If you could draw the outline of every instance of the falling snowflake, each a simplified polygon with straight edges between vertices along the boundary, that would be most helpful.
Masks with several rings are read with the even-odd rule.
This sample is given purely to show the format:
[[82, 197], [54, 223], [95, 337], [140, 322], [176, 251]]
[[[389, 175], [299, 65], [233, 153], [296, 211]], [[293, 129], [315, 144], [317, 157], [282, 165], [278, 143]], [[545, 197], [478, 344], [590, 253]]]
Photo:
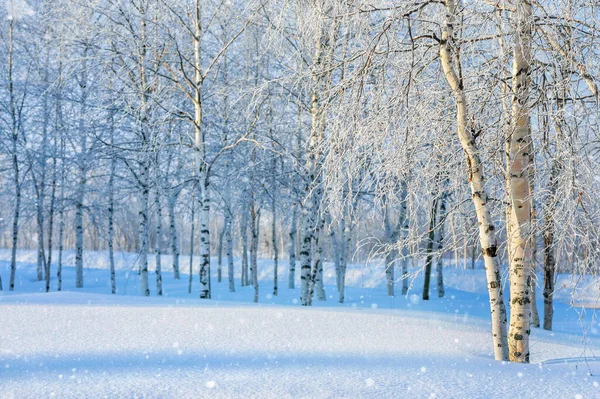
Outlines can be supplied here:
[[205, 385], [206, 385], [207, 388], [212, 389], [216, 387], [216, 382], [214, 381], [207, 381]]

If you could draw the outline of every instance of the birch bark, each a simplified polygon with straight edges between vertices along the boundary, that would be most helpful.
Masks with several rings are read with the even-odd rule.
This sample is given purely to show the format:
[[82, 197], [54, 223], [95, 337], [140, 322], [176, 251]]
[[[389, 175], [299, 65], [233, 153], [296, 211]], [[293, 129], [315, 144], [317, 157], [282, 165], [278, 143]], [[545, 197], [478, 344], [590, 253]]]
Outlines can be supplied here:
[[508, 360], [508, 350], [506, 330], [506, 310], [503, 297], [500, 267], [497, 257], [497, 241], [495, 233], [495, 226], [492, 220], [488, 204], [488, 195], [485, 186], [484, 168], [476, 141], [477, 132], [474, 126], [469, 126], [469, 115], [467, 105], [467, 100], [462, 81], [455, 69], [461, 63], [454, 53], [455, 39], [454, 27], [458, 26], [457, 13], [457, 3], [453, 0], [446, 0], [445, 18], [440, 45], [440, 61], [444, 75], [452, 91], [456, 104], [457, 132], [461, 145], [464, 151], [468, 168], [468, 179], [479, 226], [479, 236], [485, 265], [492, 321], [492, 334], [495, 360]]
[[517, 0], [516, 9], [512, 16], [516, 34], [513, 51], [512, 90], [512, 130], [510, 138], [510, 182], [511, 234], [509, 238], [511, 251], [510, 266], [510, 285], [511, 313], [508, 340], [510, 361], [529, 363], [529, 344], [531, 309], [529, 288], [531, 284], [531, 244], [530, 240], [531, 230], [531, 186], [530, 159], [533, 149], [530, 128], [529, 106], [531, 46], [533, 24], [531, 3], [526, 0]]

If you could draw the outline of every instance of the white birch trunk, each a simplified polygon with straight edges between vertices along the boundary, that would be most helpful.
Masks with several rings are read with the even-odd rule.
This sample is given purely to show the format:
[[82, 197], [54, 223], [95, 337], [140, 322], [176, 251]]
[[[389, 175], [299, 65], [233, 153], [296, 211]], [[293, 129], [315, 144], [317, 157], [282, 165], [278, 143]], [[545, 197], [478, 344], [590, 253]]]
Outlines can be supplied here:
[[232, 227], [233, 223], [231, 215], [228, 212], [225, 219], [225, 235], [227, 256], [228, 268], [228, 272], [229, 292], [235, 292], [234, 268], [233, 247]]
[[218, 250], [217, 257], [217, 281], [219, 284], [222, 280], [222, 261], [223, 247], [225, 231], [225, 222], [223, 228], [219, 234]]
[[175, 211], [176, 195], [172, 194], [169, 198], [168, 206], [169, 220], [169, 224], [171, 247], [171, 251], [173, 258], [173, 272], [175, 281], [180, 279], [179, 260], [180, 253], [179, 252], [178, 238], [177, 233]]
[[396, 250], [392, 249], [387, 252], [385, 259], [386, 276], [387, 296], [391, 297], [395, 296], [394, 290], [395, 280], [395, 276], [396, 254]]
[[[112, 156], [110, 165], [109, 188], [108, 186], [109, 194], [108, 221], [108, 246], [110, 270], [111, 293], [116, 294], [115, 264], [114, 259], [114, 182], [116, 171], [116, 157]], [[111, 146], [113, 143], [114, 138], [111, 134]], [[111, 123], [112, 121], [112, 114], [111, 116]]]
[[313, 265], [309, 287], [308, 304], [310, 307], [312, 303], [313, 294], [316, 288], [317, 293], [317, 297], [320, 302], [326, 300], [326, 296], [323, 285], [322, 253], [323, 249], [322, 245], [321, 236], [324, 224], [324, 220], [320, 219], [313, 235], [315, 252], [314, 257]]
[[157, 295], [162, 296], [163, 295], [162, 280], [162, 267], [161, 263], [162, 249], [162, 208], [161, 204], [158, 190], [157, 190], [155, 199], [156, 211], [157, 215], [156, 224], [155, 256], [155, 261], [156, 265], [155, 270], [156, 277]]
[[249, 265], [248, 262], [248, 239], [247, 224], [249, 212], [246, 208], [245, 203], [242, 207], [242, 216], [240, 226], [240, 233], [242, 241], [242, 247], [241, 274], [242, 272], [241, 285], [246, 286], [251, 284], [251, 277], [248, 270]]
[[402, 279], [402, 295], [405, 296], [408, 294], [408, 265], [409, 249], [406, 241], [408, 237], [409, 227], [409, 222], [407, 204], [408, 191], [406, 182], [401, 182], [401, 199], [399, 221], [400, 229], [400, 233], [403, 238], [401, 267]]
[[148, 247], [149, 229], [148, 225], [149, 217], [149, 196], [148, 167], [147, 163], [143, 163], [140, 175], [141, 192], [140, 203], [140, 207], [138, 215], [139, 256], [140, 280], [140, 292], [142, 296], [149, 296], [150, 294], [148, 275]]
[[190, 294], [192, 293], [193, 271], [193, 257], [194, 253], [195, 233], [195, 210], [196, 206], [195, 193], [195, 189], [193, 189], [192, 197], [191, 202], [191, 219], [190, 246], [189, 264], [188, 289], [188, 293]]
[[344, 210], [344, 215], [340, 222], [340, 227], [341, 235], [340, 240], [341, 244], [340, 249], [340, 266], [339, 289], [338, 287], [339, 295], [339, 303], [344, 303], [345, 299], [345, 282], [348, 257], [348, 251], [350, 247], [351, 239], [351, 231], [346, 222], [347, 210]]
[[524, 0], [517, 0], [516, 11], [513, 16], [517, 33], [513, 51], [513, 65], [512, 80], [513, 100], [512, 109], [513, 129], [510, 139], [510, 181], [511, 233], [509, 238], [511, 251], [510, 266], [510, 283], [511, 317], [508, 337], [509, 351], [509, 359], [514, 362], [529, 362], [529, 344], [531, 309], [529, 288], [531, 283], [531, 207], [530, 156], [533, 150], [530, 129], [529, 104], [529, 90], [532, 30], [533, 26], [531, 4]]
[[59, 225], [58, 250], [57, 275], [57, 291], [62, 291], [62, 262], [63, 246], [64, 228], [65, 224], [64, 219], [65, 196], [64, 192], [65, 178], [65, 165], [64, 161], [65, 157], [65, 149], [64, 140], [61, 136], [61, 171], [60, 192]]
[[44, 278], [45, 261], [44, 258], [44, 195], [42, 187], [45, 183], [40, 182], [37, 189], [37, 200], [36, 213], [38, 245], [37, 248], [37, 280], [41, 282]]
[[209, 224], [210, 210], [209, 177], [208, 166], [206, 163], [206, 151], [205, 134], [203, 128], [203, 115], [202, 88], [204, 77], [202, 73], [201, 52], [201, 44], [200, 40], [202, 36], [201, 15], [201, 5], [199, 0], [195, 0], [194, 29], [193, 43], [194, 57], [194, 72], [193, 93], [194, 121], [195, 169], [199, 193], [200, 211], [200, 244], [199, 248], [200, 262], [200, 298], [207, 299], [211, 299], [210, 276], [210, 235]]
[[[536, 295], [536, 287], [537, 279], [535, 271], [537, 252], [537, 238], [536, 229], [532, 227], [530, 234], [531, 261], [530, 271], [531, 270], [529, 282], [529, 294], [531, 306], [531, 318], [530, 322], [533, 327], [540, 328], [540, 321], [537, 308]], [[533, 226], [537, 225], [536, 220], [536, 215], [535, 202], [532, 195], [530, 199], [531, 203], [531, 222]], [[530, 179], [530, 192], [534, 193], [534, 170], [533, 168], [529, 169], [531, 174]], [[530, 157], [530, 164], [533, 165], [533, 152]]]
[[327, 220], [328, 220], [330, 245], [334, 262], [335, 271], [336, 277], [336, 289], [339, 294], [340, 278], [340, 242], [336, 233], [336, 226], [333, 226], [330, 215], [328, 215]]
[[278, 262], [279, 258], [278, 253], [277, 239], [276, 220], [276, 199], [275, 195], [276, 188], [272, 194], [272, 213], [271, 230], [272, 238], [273, 256], [274, 266], [273, 293], [274, 297], [278, 295]]
[[[301, 226], [301, 238], [299, 255], [300, 259], [301, 275], [301, 303], [304, 307], [309, 305], [309, 288], [311, 276], [312, 253], [312, 239], [314, 220], [311, 216], [312, 210], [307, 203], [302, 209]], [[312, 200], [307, 201], [311, 202]]]
[[208, 182], [208, 178], [204, 172], [201, 193], [200, 229], [200, 298], [211, 299], [210, 274], [210, 237], [209, 224], [210, 202]]
[[259, 238], [260, 216], [260, 210], [256, 208], [254, 201], [253, 199], [250, 205], [251, 221], [251, 245], [250, 249], [251, 263], [251, 269], [252, 279], [254, 290], [254, 302], [257, 303], [259, 298], [259, 293], [258, 272], [257, 268], [258, 248]]
[[[324, 108], [320, 103], [320, 95], [326, 84], [329, 73], [319, 73], [313, 74], [313, 86], [311, 97], [311, 130], [308, 144], [307, 157], [305, 169], [305, 188], [304, 193], [306, 197], [302, 208], [301, 219], [300, 257], [302, 289], [301, 294], [301, 305], [310, 306], [312, 298], [311, 285], [317, 276], [320, 265], [316, 265], [315, 271], [311, 277], [312, 256], [312, 241], [316, 239], [315, 234], [317, 219], [320, 218], [319, 211], [319, 206], [322, 196], [322, 189], [320, 173], [321, 161], [321, 152], [320, 145], [323, 139], [324, 125]], [[324, 29], [320, 28], [315, 39], [315, 48], [314, 63], [318, 68], [327, 67], [326, 55], [332, 57], [332, 50], [325, 54], [325, 50], [328, 46], [328, 38]]]
[[76, 243], [75, 254], [76, 278], [76, 288], [83, 288], [83, 202], [86, 182], [87, 182], [85, 166], [79, 166], [79, 173], [80, 173], [77, 193], [75, 207], [75, 239]]
[[11, 270], [9, 284], [9, 290], [14, 291], [16, 271], [16, 254], [18, 243], [19, 223], [21, 196], [21, 190], [20, 171], [18, 157], [18, 142], [19, 138], [18, 121], [18, 116], [16, 106], [16, 101], [14, 93], [13, 70], [13, 48], [14, 19], [9, 19], [9, 41], [8, 64], [8, 72], [9, 104], [11, 119], [11, 123], [12, 163], [14, 184], [15, 188], [15, 202], [12, 227]]
[[296, 245], [297, 223], [297, 205], [293, 204], [292, 217], [290, 228], [289, 236], [290, 240], [289, 245], [289, 269], [288, 284], [288, 288], [293, 289], [295, 288], [295, 279], [296, 257]]
[[48, 92], [49, 88], [48, 81], [49, 55], [48, 44], [46, 41], [46, 47], [44, 65], [42, 104], [42, 111], [43, 115], [42, 126], [42, 135], [39, 166], [39, 179], [36, 185], [34, 173], [34, 185], [36, 186], [37, 206], [37, 234], [38, 238], [37, 259], [38, 281], [42, 280], [42, 275], [44, 275], [46, 282], [46, 292], [49, 292], [50, 273], [49, 266], [46, 262], [44, 246], [44, 232], [45, 220], [44, 215], [45, 211], [44, 207], [46, 186], [46, 163], [47, 157], [46, 153], [48, 145], [48, 127], [50, 119], [50, 110], [48, 104]]
[[437, 279], [437, 287], [438, 297], [440, 298], [444, 297], [445, 293], [444, 283], [443, 276], [443, 248], [444, 230], [444, 226], [446, 215], [446, 206], [447, 194], [443, 193], [440, 199], [439, 221], [439, 225], [437, 245], [438, 257], [436, 269]]
[[50, 292], [50, 277], [52, 258], [54, 223], [55, 206], [56, 198], [57, 174], [57, 155], [56, 150], [58, 142], [57, 141], [57, 134], [54, 135], [53, 150], [52, 171], [52, 175], [50, 199], [50, 205], [48, 219], [48, 255], [46, 265], [46, 292]]
[[468, 169], [468, 179], [479, 225], [479, 239], [481, 244], [485, 265], [492, 320], [492, 332], [494, 355], [496, 360], [508, 360], [508, 351], [506, 329], [506, 311], [503, 297], [500, 268], [497, 256], [497, 244], [495, 229], [488, 205], [488, 195], [484, 185], [485, 181], [483, 166], [476, 142], [475, 129], [468, 126], [469, 116], [467, 108], [467, 101], [462, 82], [454, 69], [456, 65], [460, 65], [459, 61], [453, 53], [454, 38], [454, 28], [457, 24], [457, 5], [454, 0], [447, 0], [445, 21], [442, 33], [442, 40], [440, 44], [440, 60], [444, 74], [452, 90], [456, 103], [457, 131], [461, 145], [465, 153]]

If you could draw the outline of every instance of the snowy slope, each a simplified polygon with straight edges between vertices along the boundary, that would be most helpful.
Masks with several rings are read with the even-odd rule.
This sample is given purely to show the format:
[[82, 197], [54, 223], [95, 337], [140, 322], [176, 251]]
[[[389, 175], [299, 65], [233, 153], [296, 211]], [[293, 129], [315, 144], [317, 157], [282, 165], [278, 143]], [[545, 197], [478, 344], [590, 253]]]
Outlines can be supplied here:
[[[35, 268], [25, 252], [20, 257], [17, 292], [0, 294], [0, 398], [135, 398], [431, 398], [508, 398], [525, 391], [525, 398], [600, 398], [600, 364], [593, 355], [600, 352], [599, 324], [589, 311], [557, 304], [556, 332], [532, 331], [532, 361], [531, 365], [503, 364], [492, 360], [487, 297], [483, 289], [475, 283], [483, 277], [481, 271], [447, 270], [447, 298], [419, 301], [420, 279], [416, 278], [413, 292], [406, 297], [386, 298], [384, 286], [374, 276], [383, 278], [378, 267], [354, 267], [345, 305], [336, 304], [334, 287], [325, 286], [330, 299], [309, 309], [298, 306], [299, 290], [288, 290], [286, 271], [280, 274], [280, 296], [271, 296], [271, 262], [261, 261], [260, 304], [251, 304], [252, 288], [236, 285], [237, 293], [229, 294], [226, 283], [213, 280], [214, 300], [198, 300], [198, 283], [195, 275], [193, 295], [187, 294], [187, 274], [177, 283], [169, 272], [164, 275], [166, 297], [137, 297], [137, 274], [128, 272], [132, 264], [121, 262], [117, 276], [120, 295], [108, 295], [108, 275], [100, 254], [87, 254], [88, 264], [95, 257], [102, 269], [86, 268], [85, 289], [74, 290], [74, 270], [68, 266], [64, 271], [66, 292], [40, 293], [44, 283], [35, 282]], [[8, 263], [0, 262], [1, 277], [7, 282]], [[586, 330], [586, 340], [582, 343], [582, 324]], [[134, 255], [123, 254], [121, 259], [128, 259]]]

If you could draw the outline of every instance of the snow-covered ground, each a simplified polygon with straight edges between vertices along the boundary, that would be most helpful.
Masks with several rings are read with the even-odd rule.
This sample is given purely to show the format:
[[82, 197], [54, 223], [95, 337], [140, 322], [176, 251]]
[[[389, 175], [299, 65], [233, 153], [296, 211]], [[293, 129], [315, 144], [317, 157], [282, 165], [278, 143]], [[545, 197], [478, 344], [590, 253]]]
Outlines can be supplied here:
[[[532, 330], [532, 365], [505, 364], [492, 360], [488, 304], [483, 271], [446, 268], [446, 297], [439, 300], [433, 288], [431, 301], [421, 302], [421, 278], [415, 276], [409, 296], [386, 297], [384, 271], [376, 262], [366, 265], [354, 265], [349, 269], [346, 304], [337, 304], [332, 265], [325, 264], [327, 302], [316, 302], [313, 308], [299, 307], [299, 289], [287, 289], [287, 261], [280, 262], [279, 296], [272, 296], [272, 261], [260, 261], [260, 301], [254, 305], [252, 287], [240, 287], [236, 278], [236, 293], [229, 293], [224, 269], [224, 282], [216, 283], [216, 262], [213, 262], [213, 300], [199, 300], [198, 273], [194, 272], [193, 294], [187, 292], [187, 273], [177, 282], [170, 271], [170, 256], [163, 259], [165, 297], [155, 297], [154, 278], [150, 276], [153, 297], [139, 297], [134, 253], [117, 255], [118, 295], [110, 295], [107, 254], [86, 252], [85, 289], [74, 289], [74, 267], [64, 267], [63, 292], [42, 293], [44, 282], [36, 282], [35, 251], [20, 251], [15, 293], [0, 292], [0, 398], [137, 398], [497, 398], [600, 398], [600, 360], [594, 356], [600, 352], [600, 327], [592, 309], [598, 301], [598, 279], [559, 276], [554, 331]], [[6, 289], [9, 275], [9, 251], [0, 251], [0, 272]], [[188, 268], [188, 256], [182, 256], [182, 271]], [[74, 264], [71, 252], [64, 258], [67, 265]], [[52, 291], [56, 291], [56, 278], [52, 278]], [[577, 301], [570, 304], [573, 293]]]

